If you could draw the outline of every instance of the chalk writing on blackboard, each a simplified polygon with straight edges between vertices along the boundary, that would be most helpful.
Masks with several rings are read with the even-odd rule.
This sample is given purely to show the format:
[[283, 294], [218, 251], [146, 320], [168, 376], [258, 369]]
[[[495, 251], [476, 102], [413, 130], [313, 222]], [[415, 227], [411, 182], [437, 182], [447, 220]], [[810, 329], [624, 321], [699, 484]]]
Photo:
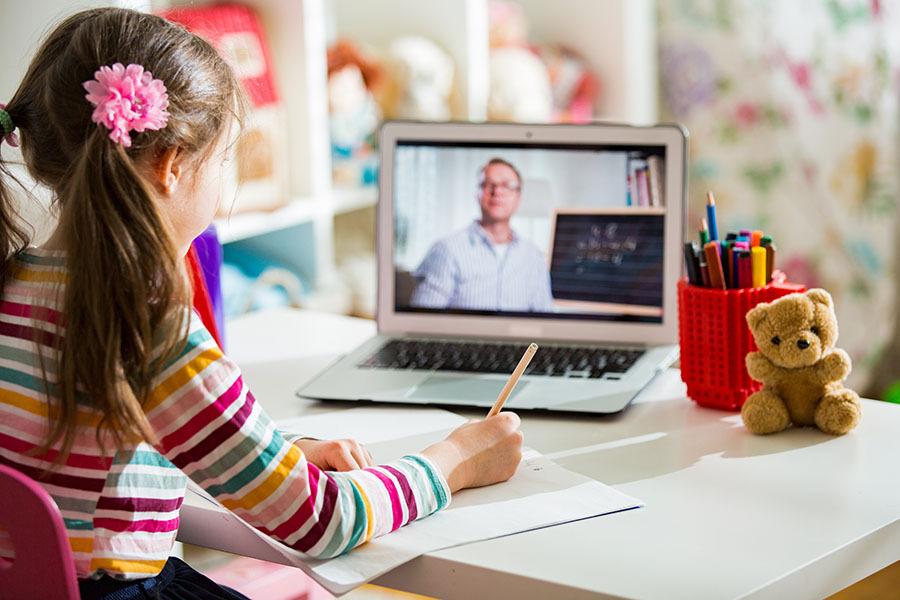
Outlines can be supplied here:
[[576, 272], [583, 273], [591, 263], [602, 262], [610, 262], [616, 265], [620, 265], [626, 256], [636, 250], [638, 239], [636, 235], [628, 235], [619, 238], [619, 223], [611, 222], [604, 225], [593, 224], [590, 228], [589, 238], [577, 240], [576, 244], [577, 252], [575, 256]]
[[662, 310], [663, 288], [664, 209], [636, 209], [627, 210], [617, 209], [559, 210], [555, 216], [550, 247], [551, 290], [555, 300], [577, 302], [581, 308], [590, 308], [591, 302], [598, 305], [635, 306]]

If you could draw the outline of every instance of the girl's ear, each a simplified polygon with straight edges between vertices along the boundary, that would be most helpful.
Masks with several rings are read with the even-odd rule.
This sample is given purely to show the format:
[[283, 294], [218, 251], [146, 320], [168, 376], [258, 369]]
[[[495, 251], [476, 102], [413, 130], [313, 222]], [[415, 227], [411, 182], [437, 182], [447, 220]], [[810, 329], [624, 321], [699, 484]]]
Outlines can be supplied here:
[[171, 198], [178, 186], [184, 173], [183, 163], [184, 152], [182, 148], [178, 146], [174, 146], [167, 149], [158, 157], [154, 166], [154, 170], [157, 181], [166, 196]]

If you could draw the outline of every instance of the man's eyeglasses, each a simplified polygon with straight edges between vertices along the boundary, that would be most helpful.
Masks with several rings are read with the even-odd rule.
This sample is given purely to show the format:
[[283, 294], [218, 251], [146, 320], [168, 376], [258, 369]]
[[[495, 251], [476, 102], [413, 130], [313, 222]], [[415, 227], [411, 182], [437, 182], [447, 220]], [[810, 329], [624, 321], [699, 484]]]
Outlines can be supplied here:
[[482, 181], [480, 184], [480, 188], [490, 192], [509, 193], [518, 192], [521, 186], [513, 183], [498, 183], [487, 181]]

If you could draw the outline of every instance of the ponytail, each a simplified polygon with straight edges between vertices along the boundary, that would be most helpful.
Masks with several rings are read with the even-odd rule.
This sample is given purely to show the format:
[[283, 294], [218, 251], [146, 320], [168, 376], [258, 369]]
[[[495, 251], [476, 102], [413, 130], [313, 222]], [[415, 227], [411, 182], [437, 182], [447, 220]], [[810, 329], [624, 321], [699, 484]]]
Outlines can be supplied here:
[[[67, 199], [59, 224], [67, 259], [68, 280], [65, 297], [65, 333], [59, 353], [59, 418], [55, 419], [48, 446], [63, 437], [63, 451], [70, 449], [74, 431], [65, 425], [73, 421], [79, 393], [75, 382], [82, 384], [94, 407], [103, 414], [102, 427], [110, 430], [117, 445], [126, 440], [156, 441], [143, 410], [154, 378], [168, 361], [183, 348], [186, 339], [191, 290], [167, 220], [160, 214], [152, 191], [121, 144], [111, 142], [100, 128], [92, 133], [62, 192]], [[163, 355], [152, 355], [161, 347]]]

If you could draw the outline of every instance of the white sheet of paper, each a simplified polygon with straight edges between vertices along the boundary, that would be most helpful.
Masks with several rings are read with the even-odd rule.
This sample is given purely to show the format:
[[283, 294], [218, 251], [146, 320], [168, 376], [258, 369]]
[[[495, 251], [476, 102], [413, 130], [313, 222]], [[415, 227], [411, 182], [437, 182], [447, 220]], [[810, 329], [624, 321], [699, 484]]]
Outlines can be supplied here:
[[[329, 413], [278, 421], [277, 426], [283, 432], [298, 433], [321, 439], [338, 439], [349, 438], [354, 439], [368, 446], [381, 442], [393, 440], [402, 440], [407, 436], [450, 430], [466, 422], [465, 418], [445, 410], [435, 409], [416, 409], [381, 407], [360, 407], [336, 413]], [[425, 449], [408, 447], [401, 453], [412, 453]]]
[[[358, 547], [348, 553], [330, 560], [311, 559], [267, 537], [219, 505], [203, 491], [191, 485], [183, 507], [179, 540], [299, 567], [332, 593], [341, 594], [427, 552], [638, 507], [641, 502], [600, 483], [562, 468], [533, 450], [527, 450], [518, 470], [510, 480], [500, 484], [457, 492], [446, 509]], [[377, 407], [353, 409], [336, 413], [291, 419], [278, 424], [282, 431], [299, 433], [320, 439], [355, 438], [366, 445], [376, 462], [385, 462], [420, 450], [444, 437], [450, 431], [464, 422], [464, 418], [441, 409]]]

